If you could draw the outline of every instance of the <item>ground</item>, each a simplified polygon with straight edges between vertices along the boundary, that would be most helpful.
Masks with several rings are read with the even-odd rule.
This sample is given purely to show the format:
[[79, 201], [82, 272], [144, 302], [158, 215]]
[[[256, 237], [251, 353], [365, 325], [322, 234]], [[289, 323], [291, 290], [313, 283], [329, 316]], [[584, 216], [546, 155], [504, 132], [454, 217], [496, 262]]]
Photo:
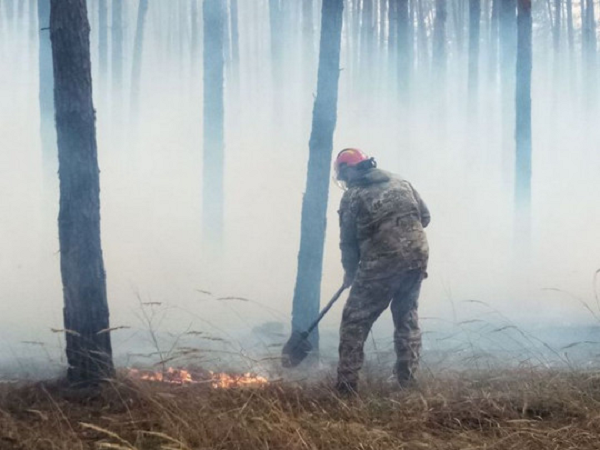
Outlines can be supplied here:
[[183, 386], [132, 380], [124, 376], [108, 383], [97, 392], [68, 389], [59, 382], [40, 383], [21, 386], [5, 385], [0, 388], [0, 449], [195, 449], [545, 449], [600, 449], [600, 375], [593, 373], [520, 369], [500, 372], [454, 373], [422, 375], [419, 385], [411, 390], [399, 390], [395, 385], [373, 379], [361, 382], [361, 396], [347, 399], [336, 396], [330, 389], [330, 379], [303, 384], [280, 381], [274, 381], [262, 387], [221, 389], [205, 384]]

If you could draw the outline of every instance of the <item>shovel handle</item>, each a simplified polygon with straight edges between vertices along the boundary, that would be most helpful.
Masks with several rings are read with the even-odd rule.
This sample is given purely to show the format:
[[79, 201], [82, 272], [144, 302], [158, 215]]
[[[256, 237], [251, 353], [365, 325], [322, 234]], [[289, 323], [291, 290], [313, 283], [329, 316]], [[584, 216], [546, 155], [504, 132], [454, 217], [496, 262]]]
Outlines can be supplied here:
[[318, 324], [325, 315], [331, 308], [333, 305], [339, 298], [347, 287], [343, 284], [334, 295], [325, 307], [321, 311], [317, 318], [309, 327], [305, 332], [307, 336], [316, 328]]

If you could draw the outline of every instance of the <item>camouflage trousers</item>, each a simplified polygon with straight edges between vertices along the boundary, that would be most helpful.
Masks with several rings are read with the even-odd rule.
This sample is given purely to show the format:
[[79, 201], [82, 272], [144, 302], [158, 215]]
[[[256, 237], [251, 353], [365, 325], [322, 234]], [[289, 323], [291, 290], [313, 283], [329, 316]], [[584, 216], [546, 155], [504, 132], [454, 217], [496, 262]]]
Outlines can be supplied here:
[[402, 272], [394, 276], [380, 280], [361, 280], [360, 273], [353, 285], [348, 299], [343, 311], [340, 333], [338, 375], [338, 382], [354, 384], [358, 381], [358, 374], [364, 362], [364, 344], [375, 321], [390, 304], [395, 328], [394, 335], [394, 343], [397, 359], [394, 372], [400, 382], [410, 380], [417, 369], [421, 346], [421, 334], [418, 322], [418, 300], [421, 284], [425, 274], [421, 269]]

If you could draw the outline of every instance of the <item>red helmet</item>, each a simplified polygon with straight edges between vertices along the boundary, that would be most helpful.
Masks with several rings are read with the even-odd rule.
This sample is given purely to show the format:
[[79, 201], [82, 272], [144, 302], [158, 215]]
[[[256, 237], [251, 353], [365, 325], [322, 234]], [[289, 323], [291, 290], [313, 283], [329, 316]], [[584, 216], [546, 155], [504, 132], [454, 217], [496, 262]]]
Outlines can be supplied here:
[[338, 154], [334, 164], [334, 169], [336, 176], [336, 178], [339, 177], [339, 173], [340, 169], [343, 165], [348, 166], [355, 166], [362, 162], [371, 159], [364, 153], [360, 149], [351, 148], [344, 149]]

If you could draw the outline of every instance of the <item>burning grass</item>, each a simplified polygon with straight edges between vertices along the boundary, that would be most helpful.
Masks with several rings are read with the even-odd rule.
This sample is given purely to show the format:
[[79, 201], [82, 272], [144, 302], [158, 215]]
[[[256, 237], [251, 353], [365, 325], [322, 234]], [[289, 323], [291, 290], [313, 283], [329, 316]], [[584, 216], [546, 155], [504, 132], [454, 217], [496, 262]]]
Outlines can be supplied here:
[[423, 379], [419, 387], [408, 391], [400, 391], [382, 381], [366, 380], [360, 398], [342, 399], [332, 393], [327, 382], [306, 384], [275, 382], [233, 387], [226, 389], [212, 387], [212, 383], [161, 383], [123, 377], [108, 384], [97, 393], [69, 390], [56, 383], [24, 386], [4, 386], [0, 388], [0, 449], [191, 449], [519, 449], [600, 449], [600, 374], [519, 370], [499, 373], [451, 374]]

